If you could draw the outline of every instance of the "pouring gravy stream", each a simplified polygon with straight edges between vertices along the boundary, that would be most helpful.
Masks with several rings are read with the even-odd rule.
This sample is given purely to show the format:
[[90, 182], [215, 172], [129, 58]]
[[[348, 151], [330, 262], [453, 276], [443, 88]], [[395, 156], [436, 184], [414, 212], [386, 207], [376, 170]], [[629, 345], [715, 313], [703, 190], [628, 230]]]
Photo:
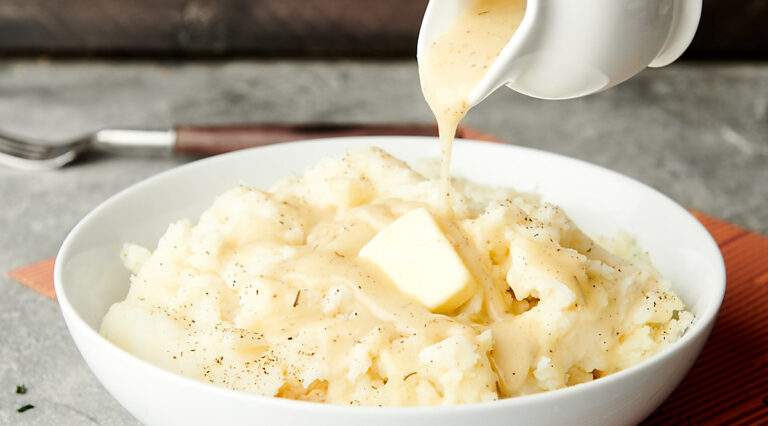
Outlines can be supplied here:
[[441, 147], [442, 210], [445, 215], [452, 215], [450, 204], [450, 161], [453, 142], [458, 124], [470, 107], [468, 100], [471, 91], [476, 87], [519, 26], [525, 13], [526, 7], [526, 0], [470, 0], [465, 10], [449, 28], [432, 42], [419, 66], [419, 72], [423, 94], [437, 120]]

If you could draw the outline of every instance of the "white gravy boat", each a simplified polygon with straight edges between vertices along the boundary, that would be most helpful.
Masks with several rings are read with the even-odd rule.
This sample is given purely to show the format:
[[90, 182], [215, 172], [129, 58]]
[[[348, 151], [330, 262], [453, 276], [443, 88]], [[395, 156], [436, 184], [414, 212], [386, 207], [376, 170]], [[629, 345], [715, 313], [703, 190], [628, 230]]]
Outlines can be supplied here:
[[[696, 31], [701, 14], [702, 0], [528, 0], [525, 15], [518, 29], [484, 77], [469, 95], [469, 105], [475, 105], [504, 84], [525, 95], [545, 99], [565, 99], [579, 97], [598, 92], [619, 84], [645, 68], [665, 66], [677, 59], [689, 45]], [[431, 0], [425, 12], [418, 40], [417, 53], [419, 60], [426, 52], [431, 42], [447, 30], [465, 8], [468, 0]]]

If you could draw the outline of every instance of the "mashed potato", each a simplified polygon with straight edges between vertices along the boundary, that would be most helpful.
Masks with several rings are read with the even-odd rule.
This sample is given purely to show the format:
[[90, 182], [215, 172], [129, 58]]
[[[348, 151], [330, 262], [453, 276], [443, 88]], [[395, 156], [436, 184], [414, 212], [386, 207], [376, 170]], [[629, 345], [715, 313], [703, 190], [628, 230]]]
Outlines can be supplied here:
[[[439, 214], [439, 181], [427, 178], [381, 150], [369, 147], [319, 162], [300, 177], [289, 177], [265, 192], [242, 185], [219, 196], [197, 223], [184, 220], [171, 224], [154, 251], [128, 243], [121, 254], [131, 274], [131, 287], [125, 300], [112, 306], [102, 322], [101, 334], [122, 348], [167, 370], [227, 388], [263, 395], [349, 405], [427, 405], [471, 403], [546, 391], [586, 382], [639, 363], [680, 338], [694, 318], [627, 235], [595, 242], [579, 230], [558, 207], [538, 201], [534, 196], [457, 181], [452, 198], [454, 217]], [[357, 254], [373, 237], [401, 216], [421, 207], [430, 211], [473, 277], [476, 289], [465, 303], [447, 314], [435, 314], [416, 298], [399, 290], [385, 272]]]

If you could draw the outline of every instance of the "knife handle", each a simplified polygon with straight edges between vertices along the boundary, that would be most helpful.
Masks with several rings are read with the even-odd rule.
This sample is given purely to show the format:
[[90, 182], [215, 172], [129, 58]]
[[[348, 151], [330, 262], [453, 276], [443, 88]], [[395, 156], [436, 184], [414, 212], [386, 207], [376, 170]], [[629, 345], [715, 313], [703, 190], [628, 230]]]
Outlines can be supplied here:
[[356, 136], [383, 135], [436, 136], [438, 131], [435, 125], [413, 124], [383, 125], [307, 124], [293, 125], [248, 125], [226, 126], [180, 126], [176, 128], [176, 139], [175, 150], [181, 153], [202, 156], [213, 155], [248, 148], [298, 140], [333, 137]]

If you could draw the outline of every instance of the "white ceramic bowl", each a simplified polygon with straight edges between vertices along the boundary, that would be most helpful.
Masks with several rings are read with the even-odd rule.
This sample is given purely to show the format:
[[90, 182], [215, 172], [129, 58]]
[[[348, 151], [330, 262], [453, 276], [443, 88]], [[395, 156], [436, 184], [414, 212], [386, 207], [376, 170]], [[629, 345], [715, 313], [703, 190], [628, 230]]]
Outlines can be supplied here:
[[128, 288], [128, 275], [119, 258], [122, 242], [133, 241], [152, 248], [170, 222], [186, 217], [195, 218], [212, 203], [215, 196], [241, 182], [264, 189], [290, 173], [298, 173], [324, 156], [367, 144], [379, 146], [407, 162], [439, 154], [438, 142], [431, 138], [403, 137], [362, 137], [299, 142], [264, 147], [222, 155], [182, 166], [134, 185], [101, 204], [74, 228], [59, 252], [55, 269], [55, 286], [62, 312], [74, 341], [94, 374], [117, 400], [143, 423], [155, 425], [265, 424], [270, 425], [436, 425], [633, 424], [643, 419], [671, 393], [695, 361], [711, 330], [724, 293], [725, 277], [722, 255], [706, 230], [684, 209], [655, 190], [619, 174], [587, 163], [533, 149], [471, 141], [458, 141], [454, 149], [453, 175], [468, 177], [475, 181], [542, 193], [545, 199], [561, 206], [580, 227], [593, 234], [613, 234], [622, 229], [634, 234], [698, 320], [680, 341], [641, 364], [593, 382], [551, 392], [487, 403], [442, 407], [383, 408], [336, 406], [255, 396], [216, 387], [171, 373], [145, 362], [113, 345], [97, 332], [109, 305], [124, 298]]

